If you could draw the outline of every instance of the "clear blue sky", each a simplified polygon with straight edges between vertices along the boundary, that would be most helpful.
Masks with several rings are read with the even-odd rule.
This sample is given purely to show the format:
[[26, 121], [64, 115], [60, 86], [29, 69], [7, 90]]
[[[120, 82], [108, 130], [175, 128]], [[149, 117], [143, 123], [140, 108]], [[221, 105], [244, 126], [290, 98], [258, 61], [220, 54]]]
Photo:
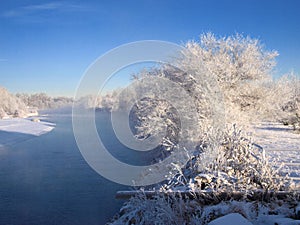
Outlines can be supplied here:
[[56, 1], [12, 0], [0, 2], [0, 86], [4, 86], [12, 92], [45, 92], [51, 95], [64, 95], [73, 96], [78, 83], [85, 70], [95, 59], [109, 50], [123, 44], [134, 41], [149, 39], [163, 40], [178, 43], [183, 43], [191, 39], [197, 39], [201, 33], [209, 31], [221, 36], [239, 33], [260, 39], [269, 50], [276, 50], [281, 54], [278, 58], [277, 75], [293, 70], [300, 74], [300, 1], [284, 0], [280, 1], [274, 0], [222, 0], [174, 1], [168, 0], [106, 1], [80, 1], [74, 0]]

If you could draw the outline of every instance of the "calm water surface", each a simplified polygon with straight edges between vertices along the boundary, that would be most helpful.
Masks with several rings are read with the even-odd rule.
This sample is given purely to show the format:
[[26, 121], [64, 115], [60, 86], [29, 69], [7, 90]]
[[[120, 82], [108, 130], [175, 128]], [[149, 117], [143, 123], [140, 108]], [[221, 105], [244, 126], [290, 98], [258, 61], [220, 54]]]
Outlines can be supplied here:
[[[116, 184], [105, 179], [92, 170], [84, 160], [81, 155], [77, 147], [72, 131], [71, 113], [51, 113], [47, 119], [47, 121], [56, 123], [56, 128], [51, 132], [5, 148], [0, 150], [0, 224], [41, 224], [45, 225], [50, 224], [104, 224], [111, 219], [114, 214], [118, 212], [123, 202], [114, 198], [116, 191], [129, 189], [129, 187]], [[97, 126], [103, 128], [107, 131], [104, 135], [108, 146], [115, 147], [119, 150], [122, 148], [112, 136], [108, 113], [97, 113]], [[140, 156], [135, 156], [134, 160], [138, 161]], [[124, 151], [122, 157], [126, 159]], [[127, 153], [127, 158], [131, 157]]]

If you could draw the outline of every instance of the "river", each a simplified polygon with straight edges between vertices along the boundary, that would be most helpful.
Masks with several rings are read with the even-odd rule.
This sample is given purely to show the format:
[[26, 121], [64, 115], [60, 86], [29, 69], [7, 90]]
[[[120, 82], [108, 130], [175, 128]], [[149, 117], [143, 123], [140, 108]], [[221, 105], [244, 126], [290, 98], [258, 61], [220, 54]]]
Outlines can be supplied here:
[[[51, 112], [45, 120], [56, 124], [56, 128], [52, 131], [46, 134], [0, 149], [0, 223], [5, 225], [14, 224], [30, 225], [39, 224], [47, 225], [48, 224], [70, 224], [74, 225], [79, 224], [104, 224], [110, 220], [119, 210], [123, 202], [115, 199], [115, 193], [119, 190], [128, 190], [129, 187], [114, 183], [104, 178], [91, 169], [85, 161], [79, 151], [74, 138], [72, 130], [72, 122], [71, 113], [68, 111], [59, 113]], [[112, 147], [115, 145], [118, 150], [121, 148], [113, 137], [112, 130], [109, 126], [109, 114], [104, 112], [99, 112], [97, 115], [97, 126], [104, 127], [106, 140], [107, 144]]]

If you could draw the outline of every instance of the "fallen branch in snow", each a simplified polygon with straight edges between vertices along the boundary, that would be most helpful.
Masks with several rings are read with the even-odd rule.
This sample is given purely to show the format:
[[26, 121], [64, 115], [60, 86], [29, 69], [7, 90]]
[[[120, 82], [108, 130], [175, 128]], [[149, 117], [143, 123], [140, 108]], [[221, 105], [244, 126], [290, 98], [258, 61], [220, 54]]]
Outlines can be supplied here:
[[267, 192], [260, 190], [255, 191], [239, 191], [227, 192], [223, 191], [219, 192], [213, 191], [199, 191], [195, 192], [189, 191], [178, 191], [170, 192], [172, 191], [167, 192], [161, 191], [118, 191], [116, 194], [116, 199], [129, 199], [132, 197], [139, 195], [143, 195], [147, 198], [151, 199], [155, 196], [159, 195], [168, 197], [169, 196], [181, 197], [185, 199], [196, 199], [205, 205], [214, 203], [215, 204], [223, 201], [234, 200], [244, 200], [257, 201], [255, 200], [264, 201], [269, 201], [274, 198], [280, 200], [289, 199], [287, 198], [293, 197], [293, 199], [299, 201], [300, 199], [300, 192], [284, 191], [273, 191]]

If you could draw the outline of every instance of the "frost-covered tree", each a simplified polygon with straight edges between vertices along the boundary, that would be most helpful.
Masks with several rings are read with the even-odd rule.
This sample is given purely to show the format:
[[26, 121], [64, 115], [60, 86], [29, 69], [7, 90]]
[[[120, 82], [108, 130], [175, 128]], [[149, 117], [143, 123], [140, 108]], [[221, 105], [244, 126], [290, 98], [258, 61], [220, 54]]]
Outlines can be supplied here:
[[[219, 129], [226, 122], [233, 123], [248, 123], [250, 119], [259, 116], [258, 111], [262, 114], [266, 111], [268, 106], [265, 102], [269, 88], [268, 83], [272, 81], [270, 75], [275, 64], [275, 59], [278, 54], [276, 51], [266, 51], [258, 40], [243, 36], [238, 34], [233, 36], [218, 38], [210, 33], [201, 35], [199, 42], [191, 41], [186, 44], [185, 48], [179, 56], [174, 56], [173, 66], [169, 65], [165, 65], [148, 70], [144, 70], [139, 74], [135, 75], [136, 79], [145, 79], [153, 77], [165, 78], [179, 85], [190, 97], [185, 102], [192, 102], [194, 107], [197, 112], [200, 119], [194, 131], [188, 130], [180, 131], [188, 138], [192, 132], [198, 133], [198, 141], [209, 129]], [[175, 107], [172, 108], [172, 102], [168, 102], [161, 98], [160, 93], [154, 93], [152, 98], [145, 98], [137, 101], [135, 109], [137, 121], [137, 136], [143, 138], [149, 135], [154, 135], [161, 129], [167, 127], [172, 130], [168, 131], [164, 141], [168, 149], [178, 136], [180, 128], [180, 121], [184, 118], [179, 118]], [[146, 90], [136, 90], [135, 96], [138, 96]], [[227, 115], [227, 120], [224, 121], [223, 114]], [[172, 95], [176, 96], [181, 94], [173, 92]], [[219, 133], [217, 131], [209, 133]]]
[[[142, 139], [157, 134], [159, 130], [167, 127], [167, 132], [161, 143], [163, 151], [174, 151], [179, 135], [189, 139], [192, 132], [198, 133], [198, 139], [195, 143], [195, 150], [184, 167], [180, 166], [175, 159], [172, 163], [173, 168], [168, 171], [170, 175], [167, 182], [159, 186], [159, 190], [164, 193], [163, 197], [156, 195], [149, 200], [135, 196], [124, 206], [114, 224], [125, 223], [131, 223], [144, 224], [152, 219], [157, 211], [163, 218], [158, 219], [163, 224], [167, 223], [164, 219], [173, 223], [172, 218], [178, 217], [181, 224], [194, 224], [190, 221], [181, 221], [184, 217], [183, 208], [188, 210], [189, 219], [195, 210], [188, 207], [190, 203], [194, 204], [193, 200], [187, 198], [187, 202], [180, 202], [182, 198], [176, 198], [180, 204], [178, 212], [176, 203], [163, 200], [168, 199], [169, 193], [188, 192], [194, 194], [203, 191], [217, 193], [221, 191], [228, 193], [239, 191], [252, 190], [247, 194], [257, 191], [265, 194], [275, 191], [288, 191], [293, 190], [290, 181], [285, 179], [278, 168], [278, 159], [268, 157], [260, 146], [252, 142], [250, 137], [240, 130], [239, 126], [230, 124], [245, 124], [253, 121], [250, 119], [270, 120], [287, 118], [295, 124], [296, 119], [299, 119], [300, 85], [299, 79], [288, 77], [284, 77], [275, 82], [271, 79], [272, 70], [275, 65], [276, 51], [266, 51], [257, 39], [236, 35], [222, 38], [218, 38], [210, 33], [201, 36], [199, 42], [192, 41], [187, 43], [182, 55], [174, 57], [174, 66], [166, 65], [153, 69], [145, 70], [134, 77], [143, 83], [143, 79], [154, 77], [164, 78], [179, 85], [189, 96], [183, 106], [189, 110], [191, 100], [200, 118], [193, 131], [181, 128], [182, 117], [178, 113], [179, 108], [174, 107], [174, 102], [166, 101], [161, 97], [162, 93], [158, 92], [147, 98], [139, 98], [133, 109], [136, 121], [136, 136]], [[211, 220], [212, 211], [206, 213], [201, 209], [198, 214], [206, 218], [196, 223], [205, 224]], [[146, 86], [140, 89], [136, 88], [136, 92], [130, 93], [137, 97], [143, 96]], [[228, 125], [227, 129], [220, 131], [222, 123]], [[174, 91], [169, 93], [175, 96], [181, 93]], [[226, 120], [222, 117], [225, 109]], [[126, 101], [120, 100], [126, 107]], [[145, 174], [145, 180], [150, 172]], [[180, 151], [186, 151], [182, 147]]]
[[[182, 69], [186, 71], [195, 70], [199, 67], [205, 67], [215, 78], [224, 95], [224, 100], [227, 111], [227, 118], [234, 122], [244, 119], [250, 119], [257, 110], [264, 107], [266, 82], [269, 82], [271, 78], [270, 75], [275, 64], [275, 59], [278, 54], [276, 51], [266, 51], [263, 46], [258, 40], [243, 36], [238, 34], [233, 36], [218, 38], [211, 33], [201, 35], [199, 42], [191, 41], [186, 44], [186, 48], [183, 59], [181, 61]], [[244, 118], [248, 111], [248, 118]]]
[[269, 110], [273, 114], [269, 116], [272, 116], [276, 120], [286, 125], [292, 125], [294, 129], [300, 130], [300, 79], [295, 74], [291, 73], [292, 74], [287, 74], [283, 76], [277, 80], [272, 83], [268, 97], [267, 101]]
[[118, 98], [117, 98], [119, 90], [114, 90], [112, 91], [102, 95], [98, 96], [97, 101], [97, 108], [100, 108], [109, 111], [111, 110], [113, 106], [118, 100]]
[[[238, 34], [233, 36], [218, 38], [211, 33], [201, 35], [200, 42], [191, 41], [186, 44], [187, 50], [187, 57], [191, 62], [203, 62], [203, 65], [210, 71], [217, 76], [220, 86], [232, 88], [236, 86], [242, 81], [260, 80], [269, 78], [269, 74], [275, 65], [274, 59], [279, 54], [275, 51], [266, 51], [257, 39], [248, 38]], [[193, 63], [188, 66], [193, 66], [196, 64]]]
[[[164, 131], [165, 135], [161, 140], [160, 154], [156, 155], [158, 161], [178, 149], [183, 152], [187, 151], [190, 157], [204, 153], [201, 157], [200, 165], [206, 165], [205, 161], [219, 163], [216, 159], [223, 154], [224, 142], [226, 134], [223, 129], [226, 124], [249, 124], [254, 119], [268, 119], [269, 115], [272, 115], [274, 110], [267, 101], [271, 99], [274, 84], [271, 78], [272, 69], [275, 65], [275, 59], [278, 52], [265, 50], [258, 40], [238, 35], [222, 38], [216, 38], [212, 33], [201, 35], [200, 42], [191, 41], [187, 43], [185, 48], [180, 55], [175, 56], [172, 65], [164, 65], [147, 70], [135, 75], [135, 79], [140, 81], [141, 88], [136, 87], [133, 92], [128, 93], [138, 98], [132, 111], [135, 122], [135, 135], [140, 139], [146, 139]], [[164, 89], [172, 98], [163, 99], [163, 93], [152, 87], [145, 85], [147, 79], [151, 80], [153, 77], [165, 79], [179, 86], [182, 90], [171, 91]], [[195, 110], [199, 119], [192, 127], [184, 128], [181, 122], [191, 115], [178, 114], [182, 107], [185, 111]], [[178, 108], [170, 99], [180, 96], [182, 92], [186, 92], [188, 96], [185, 102]], [[186, 140], [190, 145], [186, 148], [177, 144], [180, 137]], [[152, 96], [141, 98], [148, 88], [155, 90]], [[245, 148], [244, 157], [249, 156], [249, 148]], [[251, 164], [258, 163], [259, 159], [253, 157]], [[126, 101], [122, 98], [118, 101], [126, 106]], [[212, 165], [219, 169], [218, 165]], [[153, 82], [154, 86], [159, 84]]]
[[18, 117], [27, 116], [25, 115], [29, 112], [28, 111], [26, 107], [26, 104], [21, 100], [12, 94], [8, 92], [5, 88], [1, 87], [0, 88], [0, 118], [2, 118], [6, 116]]

